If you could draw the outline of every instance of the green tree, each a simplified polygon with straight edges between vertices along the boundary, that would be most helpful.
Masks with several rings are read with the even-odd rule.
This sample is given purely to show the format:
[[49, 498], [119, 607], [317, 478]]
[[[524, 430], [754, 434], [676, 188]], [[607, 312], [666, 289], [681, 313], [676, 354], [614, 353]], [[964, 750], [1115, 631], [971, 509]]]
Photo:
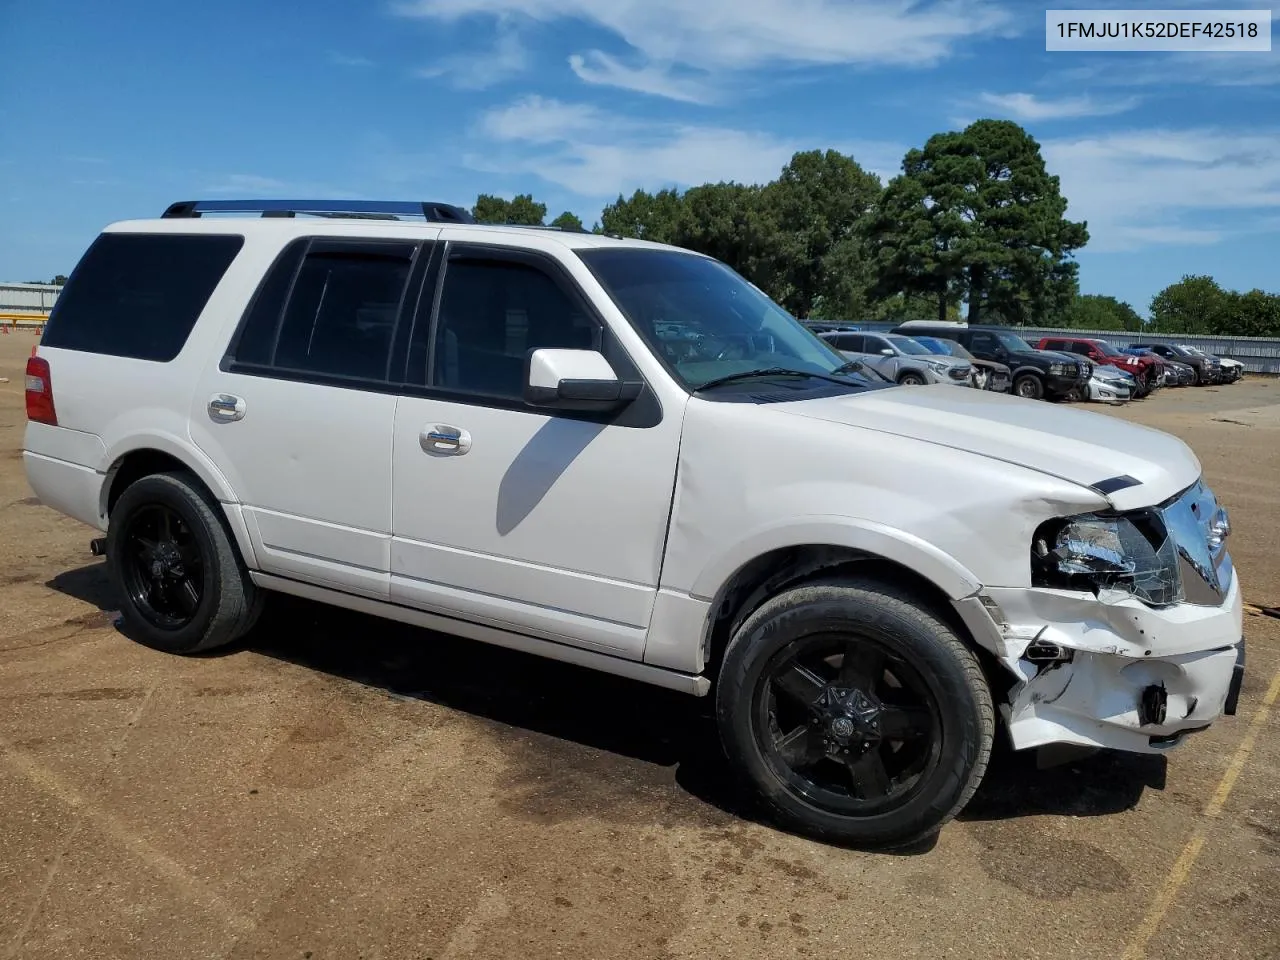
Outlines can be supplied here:
[[621, 196], [603, 209], [600, 221], [603, 233], [623, 237], [673, 244], [679, 232], [679, 223], [682, 212], [681, 195], [674, 189], [664, 189], [654, 195], [638, 189], [629, 199]]
[[1231, 292], [1227, 294], [1227, 300], [1219, 328], [1215, 332], [1227, 335], [1255, 337], [1280, 337], [1280, 295], [1267, 293], [1260, 289], [1254, 289], [1244, 293]]
[[580, 218], [571, 212], [565, 211], [553, 220], [550, 225], [564, 230], [573, 231], [581, 231], [585, 228]]
[[865, 310], [872, 278], [871, 260], [866, 244], [864, 222], [882, 192], [880, 179], [864, 170], [853, 158], [834, 150], [795, 153], [776, 179], [759, 192], [759, 270], [767, 279], [767, 291], [795, 316], [803, 319], [812, 316], [816, 307], [824, 313], [856, 315]]
[[479, 223], [543, 226], [547, 210], [546, 205], [534, 201], [530, 194], [519, 194], [511, 200], [488, 194], [480, 194], [471, 213]]
[[1056, 325], [1085, 330], [1130, 331], [1136, 332], [1144, 329], [1144, 322], [1131, 305], [1110, 296], [1089, 294], [1078, 296], [1056, 321]]
[[1009, 322], [1024, 323], [1055, 314], [1069, 305], [1076, 292], [1077, 265], [1071, 256], [1088, 242], [1087, 225], [1065, 219], [1067, 203], [1061, 194], [1059, 179], [1047, 172], [1038, 143], [1022, 127], [1010, 121], [978, 120], [963, 131], [937, 134], [905, 156], [902, 174], [891, 182], [869, 223], [869, 238], [875, 249], [879, 273], [878, 294], [931, 294], [943, 312], [948, 301], [959, 294], [967, 302], [969, 322], [979, 322], [987, 310]]
[[1180, 281], [1165, 288], [1153, 297], [1149, 310], [1152, 329], [1164, 333], [1197, 334], [1211, 334], [1219, 332], [1226, 326], [1226, 310], [1229, 305], [1229, 295], [1212, 277], [1205, 275], [1184, 275]]
[[761, 219], [760, 208], [761, 188], [730, 182], [721, 182], [692, 188], [682, 195], [671, 241], [683, 247], [717, 258], [762, 287], [766, 287], [772, 282], [761, 261], [762, 243], [771, 227]]

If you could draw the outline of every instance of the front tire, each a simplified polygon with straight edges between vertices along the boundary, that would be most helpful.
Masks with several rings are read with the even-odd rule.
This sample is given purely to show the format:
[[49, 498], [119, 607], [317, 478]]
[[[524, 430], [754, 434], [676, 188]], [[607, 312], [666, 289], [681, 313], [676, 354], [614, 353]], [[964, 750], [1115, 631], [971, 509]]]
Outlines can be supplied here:
[[926, 384], [924, 377], [918, 373], [912, 372], [908, 372], [901, 375], [898, 380], [899, 385], [908, 386], [922, 386]]
[[873, 849], [910, 845], [936, 834], [970, 799], [985, 773], [994, 737], [994, 707], [977, 657], [941, 621], [904, 590], [869, 578], [800, 586], [768, 600], [735, 631], [725, 655], [715, 695], [719, 734], [732, 765], [753, 789], [769, 815], [785, 827], [817, 839]]
[[1044, 398], [1045, 392], [1043, 381], [1037, 376], [1033, 374], [1022, 374], [1014, 380], [1014, 395], [1027, 399], [1039, 400]]
[[213, 649], [236, 640], [250, 629], [261, 611], [264, 595], [252, 582], [213, 500], [190, 475], [173, 472], [148, 475], [130, 485], [121, 495], [111, 512], [107, 538], [107, 568], [119, 591], [125, 633], [145, 646], [174, 654], [191, 654]]

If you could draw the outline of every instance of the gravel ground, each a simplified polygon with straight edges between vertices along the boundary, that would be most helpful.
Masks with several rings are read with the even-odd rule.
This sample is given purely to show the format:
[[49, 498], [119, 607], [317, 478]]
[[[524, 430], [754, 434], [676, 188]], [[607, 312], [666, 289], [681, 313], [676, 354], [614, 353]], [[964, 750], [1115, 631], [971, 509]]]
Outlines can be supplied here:
[[[1280, 958], [1280, 707], [1269, 714], [1263, 702], [1280, 672], [1280, 621], [1251, 610], [1245, 621], [1251, 657], [1240, 711], [1165, 758], [1101, 755], [1043, 772], [1019, 756], [999, 755], [978, 797], [929, 849], [896, 856], [847, 852], [788, 835], [754, 821], [734, 796], [699, 702], [585, 671], [300, 602], [278, 602], [245, 644], [220, 655], [183, 660], [131, 644], [113, 628], [114, 593], [87, 548], [90, 531], [32, 499], [21, 469], [23, 361], [36, 337], [20, 332], [0, 338], [0, 464], [0, 957], [534, 958], [903, 957]], [[1274, 534], [1280, 513], [1280, 381], [1255, 378], [1220, 388], [1170, 390], [1108, 413], [1175, 432], [1192, 444], [1234, 520], [1233, 551], [1251, 605], [1280, 605]]]

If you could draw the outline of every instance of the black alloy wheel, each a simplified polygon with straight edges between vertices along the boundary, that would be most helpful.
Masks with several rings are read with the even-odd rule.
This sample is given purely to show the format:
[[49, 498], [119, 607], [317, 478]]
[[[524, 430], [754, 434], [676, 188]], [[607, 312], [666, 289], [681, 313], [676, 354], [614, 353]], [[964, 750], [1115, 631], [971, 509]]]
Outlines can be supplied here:
[[976, 656], [947, 625], [902, 586], [851, 575], [847, 579], [809, 583], [786, 590], [763, 603], [735, 629], [721, 664], [715, 694], [717, 723], [727, 757], [773, 821], [814, 838], [873, 849], [908, 845], [934, 834], [968, 802], [985, 772], [994, 734], [995, 714], [989, 688]]
[[919, 671], [873, 639], [834, 633], [811, 635], [780, 652], [765, 669], [754, 697], [760, 748], [775, 774], [795, 792], [826, 810], [862, 818], [902, 808], [939, 761], [939, 709]]
[[144, 645], [172, 653], [191, 654], [232, 642], [250, 629], [260, 614], [265, 594], [255, 586], [239, 554], [218, 502], [188, 473], [172, 472], [149, 475], [134, 482], [122, 493], [112, 508], [107, 533], [107, 567], [120, 592], [125, 633]]
[[149, 504], [131, 513], [121, 539], [125, 554], [121, 559], [121, 570], [125, 587], [134, 606], [146, 621], [163, 630], [179, 630], [192, 622], [207, 591], [205, 583], [205, 565], [199, 544], [191, 529], [174, 509], [162, 504]]

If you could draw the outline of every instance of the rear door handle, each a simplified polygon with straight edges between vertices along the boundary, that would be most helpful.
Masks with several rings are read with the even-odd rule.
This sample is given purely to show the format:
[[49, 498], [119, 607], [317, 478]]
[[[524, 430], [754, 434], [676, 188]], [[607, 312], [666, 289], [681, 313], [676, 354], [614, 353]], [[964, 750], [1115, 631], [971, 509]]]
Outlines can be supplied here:
[[425, 427], [420, 434], [420, 445], [426, 453], [436, 455], [463, 455], [470, 450], [472, 443], [471, 434], [460, 428], [445, 424], [436, 424]]
[[236, 396], [225, 394], [217, 394], [212, 397], [208, 404], [208, 411], [213, 420], [224, 421], [237, 421], [244, 418], [246, 410], [246, 405], [244, 399]]

